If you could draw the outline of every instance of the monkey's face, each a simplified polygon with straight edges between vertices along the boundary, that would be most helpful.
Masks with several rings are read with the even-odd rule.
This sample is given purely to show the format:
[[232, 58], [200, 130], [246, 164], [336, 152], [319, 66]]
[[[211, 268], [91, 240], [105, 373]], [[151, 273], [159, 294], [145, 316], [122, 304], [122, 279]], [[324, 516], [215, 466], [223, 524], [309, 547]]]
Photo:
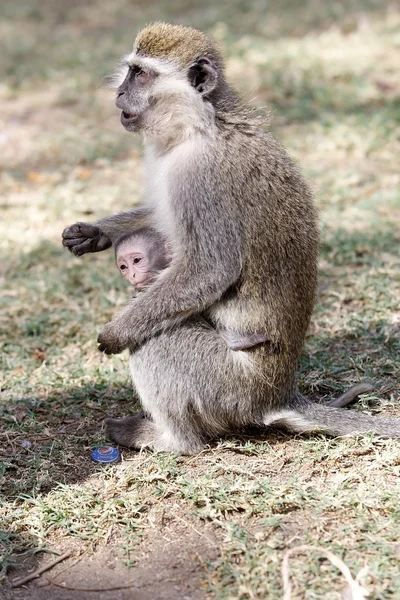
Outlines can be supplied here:
[[133, 53], [125, 59], [119, 72], [115, 76], [114, 81], [118, 83], [116, 104], [121, 110], [121, 123], [129, 132], [140, 131], [150, 136], [164, 136], [174, 138], [193, 128], [202, 129], [209, 128], [214, 115], [212, 106], [207, 100], [207, 94], [211, 93], [217, 82], [217, 73], [215, 64], [207, 58], [198, 59], [186, 67], [179, 66], [177, 62], [168, 58], [141, 57]]
[[155, 101], [154, 94], [154, 89], [156, 81], [159, 75], [154, 69], [144, 65], [130, 63], [125, 65], [125, 70], [126, 74], [124, 80], [118, 88], [116, 102], [117, 107], [121, 109], [121, 124], [129, 131], [138, 131], [143, 125], [143, 118], [151, 105]]
[[133, 286], [138, 289], [142, 289], [154, 281], [158, 274], [168, 266], [171, 260], [171, 255], [160, 236], [155, 232], [150, 229], [139, 232], [135, 232], [126, 239], [116, 246], [116, 262], [121, 275]]
[[121, 248], [117, 253], [117, 265], [122, 276], [124, 278], [134, 287], [140, 289], [146, 286], [154, 280], [157, 274], [157, 273], [153, 268], [149, 256], [142, 252], [137, 248]]

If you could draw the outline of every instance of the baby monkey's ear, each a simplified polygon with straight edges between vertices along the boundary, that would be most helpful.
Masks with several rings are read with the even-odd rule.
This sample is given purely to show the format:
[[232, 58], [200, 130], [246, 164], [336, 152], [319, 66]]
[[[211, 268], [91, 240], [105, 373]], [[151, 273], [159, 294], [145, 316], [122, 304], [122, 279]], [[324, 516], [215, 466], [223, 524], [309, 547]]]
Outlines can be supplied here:
[[194, 64], [190, 68], [188, 74], [189, 80], [191, 84], [201, 95], [206, 96], [210, 94], [216, 87], [218, 79], [218, 72], [216, 64], [213, 61], [206, 57], [203, 56], [198, 58]]

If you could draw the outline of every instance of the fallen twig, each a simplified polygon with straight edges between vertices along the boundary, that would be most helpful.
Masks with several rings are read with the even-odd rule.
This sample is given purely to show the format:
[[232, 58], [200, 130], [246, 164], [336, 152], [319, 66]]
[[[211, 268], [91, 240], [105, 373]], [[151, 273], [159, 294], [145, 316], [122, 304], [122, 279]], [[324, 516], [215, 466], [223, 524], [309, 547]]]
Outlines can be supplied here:
[[84, 588], [69, 586], [65, 584], [55, 582], [49, 578], [46, 580], [51, 584], [59, 588], [60, 588], [72, 591], [91, 592], [105, 592], [119, 590], [132, 588], [137, 586], [137, 583], [133, 582], [129, 584], [112, 587], [92, 588]]
[[63, 561], [69, 557], [73, 552], [71, 549], [70, 551], [66, 552], [58, 557], [50, 563], [41, 567], [29, 575], [13, 582], [10, 587], [14, 588], [19, 587], [38, 577], [43, 573], [48, 570], [49, 570], [59, 563]]
[[331, 552], [322, 548], [310, 545], [301, 545], [288, 550], [284, 555], [282, 563], [282, 573], [284, 593], [283, 600], [291, 600], [291, 586], [290, 579], [289, 560], [292, 555], [305, 553], [311, 550], [322, 554], [342, 573], [348, 584], [348, 588], [351, 593], [351, 600], [365, 600], [369, 595], [367, 590], [363, 587], [361, 585], [358, 580], [353, 578], [349, 569], [345, 563], [338, 557]]
[[[80, 553], [78, 557], [73, 563], [68, 565], [64, 568], [59, 571], [58, 572], [55, 577], [60, 577], [66, 571], [67, 571], [71, 570], [75, 565], [82, 561], [85, 556], [88, 552], [90, 548], [86, 548], [85, 550]], [[47, 580], [49, 580], [48, 577]]]

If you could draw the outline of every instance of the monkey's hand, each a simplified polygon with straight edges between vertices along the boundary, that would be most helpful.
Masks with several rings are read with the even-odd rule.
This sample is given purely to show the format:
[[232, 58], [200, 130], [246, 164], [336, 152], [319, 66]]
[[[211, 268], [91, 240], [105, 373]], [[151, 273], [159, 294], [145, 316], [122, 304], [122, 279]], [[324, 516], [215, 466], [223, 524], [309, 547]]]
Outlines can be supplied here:
[[91, 252], [99, 252], [109, 248], [112, 244], [111, 239], [102, 232], [100, 228], [92, 224], [79, 222], [63, 230], [62, 237], [62, 244], [66, 247], [76, 256], [81, 256], [86, 253]]
[[122, 321], [117, 316], [113, 321], [109, 322], [104, 326], [103, 330], [99, 335], [97, 340], [99, 345], [98, 349], [108, 355], [121, 353], [123, 351], [129, 346], [131, 345], [128, 338], [126, 324], [124, 326]]

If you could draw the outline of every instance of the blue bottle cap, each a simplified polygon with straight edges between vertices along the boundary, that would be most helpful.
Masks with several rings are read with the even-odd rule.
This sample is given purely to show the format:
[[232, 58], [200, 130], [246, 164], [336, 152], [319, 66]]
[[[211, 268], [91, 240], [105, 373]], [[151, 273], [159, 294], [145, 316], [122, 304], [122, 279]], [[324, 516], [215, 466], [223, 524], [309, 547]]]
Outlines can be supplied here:
[[120, 454], [119, 450], [111, 446], [105, 446], [97, 448], [93, 451], [91, 456], [93, 461], [104, 464], [108, 464], [116, 462], [120, 459]]

